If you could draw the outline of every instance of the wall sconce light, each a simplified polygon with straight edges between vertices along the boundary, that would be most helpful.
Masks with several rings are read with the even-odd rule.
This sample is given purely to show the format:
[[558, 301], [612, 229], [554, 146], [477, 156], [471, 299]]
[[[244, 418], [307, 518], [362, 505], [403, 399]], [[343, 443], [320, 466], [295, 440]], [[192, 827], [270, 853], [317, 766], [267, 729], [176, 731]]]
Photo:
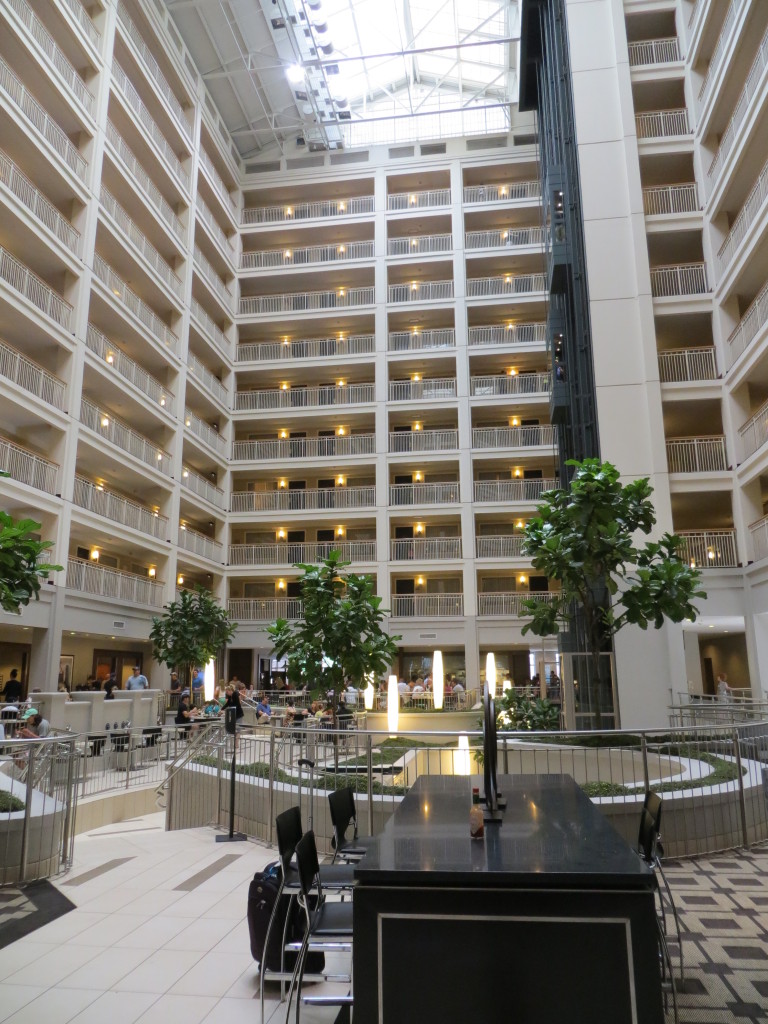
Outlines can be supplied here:
[[373, 682], [374, 676], [372, 672], [367, 675], [367, 684], [364, 693], [364, 705], [366, 710], [369, 711], [373, 709], [375, 693]]
[[99, 561], [99, 548], [93, 548], [90, 553], [90, 559], [93, 561]]
[[186, 524], [182, 522], [180, 524], [180, 529], [181, 531], [185, 531], [186, 529]]
[[344, 254], [345, 252], [345, 246], [342, 245], [338, 247], [338, 250], [339, 254]]
[[520, 575], [518, 579], [518, 583], [525, 584], [527, 579], [525, 575]]
[[417, 328], [413, 328], [412, 331], [412, 335], [414, 338], [418, 337], [418, 335], [419, 333]]
[[285, 429], [281, 429], [279, 433], [279, 438], [282, 439], [287, 439], [288, 435], [287, 431]]
[[416, 201], [416, 197], [415, 195], [411, 195], [409, 199], [411, 205], [415, 205]]
[[343, 298], [345, 295], [345, 289], [341, 288], [340, 290], [339, 288], [339, 297]]
[[345, 532], [345, 527], [343, 526], [338, 526], [336, 530], [336, 533], [337, 537], [343, 537]]
[[420, 535], [424, 533], [424, 525], [421, 523], [417, 523], [415, 527], [415, 531], [417, 535]]
[[418, 283], [414, 281], [414, 282], [411, 283], [411, 291], [419, 290], [418, 289]]
[[212, 658], [205, 666], [204, 673], [204, 697], [206, 702], [212, 701], [214, 695], [215, 681], [215, 659]]
[[343, 475], [339, 475], [336, 482], [338, 486], [344, 486], [345, 484], [345, 478]]
[[156, 568], [154, 567], [149, 567], [148, 572], [148, 576], [151, 578], [155, 578], [156, 574]]
[[388, 728], [391, 737], [395, 736], [398, 731], [399, 717], [399, 702], [400, 698], [398, 688], [398, 679], [396, 675], [391, 674], [388, 680], [387, 713]]
[[182, 477], [186, 480], [189, 476], [189, 472], [187, 469], [183, 469], [182, 473]]
[[277, 530], [277, 539], [280, 540], [285, 540], [286, 538], [286, 533], [285, 529], [281, 528]]
[[504, 198], [507, 194], [507, 188], [503, 186], [500, 190], [500, 195]]
[[163, 453], [162, 451], [158, 451], [156, 455], [156, 461], [162, 461], [163, 457]]
[[423, 476], [422, 472], [418, 471], [414, 474], [414, 480], [418, 483], [423, 482]]
[[338, 205], [338, 208], [340, 212], [344, 212], [346, 207], [345, 206], [345, 202], [341, 201]]
[[520, 421], [518, 416], [513, 416], [510, 420], [510, 425], [514, 427], [516, 427], [520, 425]]
[[433, 656], [432, 674], [433, 688], [433, 700], [435, 709], [440, 711], [443, 707], [444, 701], [444, 678], [442, 652], [439, 650], [435, 650]]
[[278, 482], [278, 488], [281, 489], [285, 489], [287, 486], [287, 481], [284, 479], [280, 479]]
[[114, 363], [114, 354], [111, 352], [109, 352], [106, 357], [106, 360], [108, 364], [113, 365]]
[[425, 580], [423, 576], [418, 576], [415, 582], [417, 587], [423, 587], [425, 584]]
[[104, 491], [104, 487], [102, 483], [98, 483], [97, 485], [96, 483], [96, 490], [99, 491], [103, 492]]
[[497, 675], [496, 677], [496, 669], [495, 656], [493, 652], [488, 652], [486, 658], [486, 663], [485, 676], [489, 694], [491, 698], [495, 697]]
[[463, 733], [459, 735], [458, 748], [454, 756], [454, 775], [470, 775], [470, 753], [468, 740], [468, 736]]
[[412, 381], [415, 382], [420, 382], [421, 378], [419, 373], [414, 373], [412, 377]]
[[101, 426], [105, 428], [109, 427], [109, 419], [106, 415], [101, 418]]
[[345, 436], [345, 428], [342, 426], [337, 429], [337, 436]]
[[511, 275], [505, 275], [505, 282], [506, 284], [510, 284], [511, 282]]
[[524, 528], [524, 524], [522, 520], [517, 520], [519, 521], [515, 524], [517, 529], [522, 529]]
[[284, 346], [289, 346], [290, 344], [290, 342], [288, 338], [284, 338], [283, 343]]
[[419, 422], [414, 422], [413, 427], [414, 431], [420, 431], [422, 428], [422, 424]]
[[345, 380], [341, 379], [337, 381], [337, 387], [342, 388], [346, 386], [346, 384]]
[[290, 250], [286, 250], [284, 253], [284, 257], [287, 259], [291, 259], [292, 254]]
[[180, 574], [177, 577], [177, 581], [176, 581], [178, 586], [182, 586], [184, 583], [184, 576]]
[[508, 373], [509, 376], [516, 376], [518, 372], [517, 369], [513, 368], [509, 368]]
[[292, 216], [293, 212], [291, 207], [286, 207], [285, 211], [285, 215], [288, 217]]
[[165, 407], [166, 403], [166, 399], [165, 396], [161, 396], [159, 404], [162, 406], [160, 407]]
[[283, 579], [279, 579], [277, 583], [277, 586], [278, 590], [284, 590], [286, 585], [284, 580]]
[[517, 478], [521, 477], [522, 473], [522, 471], [518, 468], [517, 467], [514, 471], [514, 475], [516, 479]]
[[509, 678], [505, 678], [502, 683], [502, 693], [503, 693], [512, 688], [512, 683]]
[[282, 382], [281, 385], [281, 390], [286, 391], [290, 388], [287, 382]]

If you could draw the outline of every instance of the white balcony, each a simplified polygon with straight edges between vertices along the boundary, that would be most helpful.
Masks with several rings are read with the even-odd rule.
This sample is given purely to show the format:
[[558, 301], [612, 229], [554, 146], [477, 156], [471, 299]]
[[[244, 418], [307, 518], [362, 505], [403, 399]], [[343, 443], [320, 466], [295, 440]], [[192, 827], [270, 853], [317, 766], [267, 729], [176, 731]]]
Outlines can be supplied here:
[[768, 193], [768, 162], [763, 167], [759, 176], [749, 195], [733, 223], [729, 233], [717, 253], [718, 267], [722, 273], [731, 261], [736, 250], [750, 229], [764, 209]]
[[397, 237], [389, 238], [387, 242], [387, 254], [391, 256], [415, 256], [423, 254], [441, 253], [448, 252], [452, 249], [452, 235], [448, 233], [408, 237]]
[[752, 539], [754, 550], [755, 560], [759, 560], [768, 556], [768, 516], [764, 516], [759, 520], [750, 524], [749, 528]]
[[743, 461], [760, 449], [768, 440], [768, 402], [764, 402], [760, 407], [739, 429], [740, 442]]
[[209, 338], [222, 353], [228, 356], [230, 355], [231, 346], [230, 342], [224, 333], [196, 299], [192, 298], [190, 302], [190, 310], [192, 315], [203, 329], [203, 333]]
[[523, 227], [519, 228], [508, 228], [495, 230], [475, 231], [469, 231], [465, 233], [465, 249], [486, 249], [499, 248], [508, 249], [517, 247], [536, 246], [542, 246], [544, 242], [544, 230], [540, 227]]
[[705, 294], [709, 291], [706, 272], [706, 267], [704, 263], [652, 267], [650, 272], [652, 296], [656, 298], [691, 296]]
[[66, 330], [70, 329], [71, 316], [73, 307], [63, 298], [10, 253], [0, 247], [0, 279]]
[[460, 488], [458, 480], [450, 482], [417, 483], [392, 484], [389, 488], [389, 505], [394, 506], [415, 506], [435, 504], [454, 504], [460, 501]]
[[505, 559], [518, 559], [523, 557], [523, 546], [524, 536], [520, 535], [484, 535], [476, 537], [476, 555], [478, 559], [483, 558], [500, 560]]
[[66, 385], [63, 381], [20, 353], [20, 352], [0, 341], [0, 375], [16, 384], [25, 391], [38, 397], [44, 402], [60, 410], [64, 409]]
[[374, 255], [374, 242], [371, 240], [309, 247], [256, 251], [246, 251], [241, 254], [240, 269], [246, 271], [257, 269], [269, 269], [317, 264], [353, 261], [357, 260], [372, 259]]
[[455, 450], [458, 446], [458, 431], [454, 429], [439, 429], [435, 430], [405, 431], [389, 432], [389, 453], [434, 452]]
[[81, 253], [81, 235], [43, 195], [19, 169], [6, 153], [0, 150], [0, 183], [8, 189], [33, 215], [41, 223], [71, 251], [77, 256]]
[[526, 324], [516, 324], [470, 327], [468, 333], [468, 343], [470, 347], [479, 346], [501, 346], [531, 344], [548, 344], [547, 328], [546, 323], [530, 323]]
[[100, 44], [101, 34], [96, 28], [90, 16], [83, 6], [80, 0], [64, 0], [64, 2], [80, 28], [91, 43], [98, 49]]
[[141, 254], [146, 262], [157, 277], [161, 279], [178, 299], [182, 296], [183, 285], [181, 280], [147, 237], [109, 191], [102, 185], [100, 195], [100, 202], [102, 207], [112, 218], [121, 230], [131, 241]]
[[700, 208], [698, 198], [696, 182], [690, 183], [644, 188], [643, 193], [644, 212], [646, 216], [675, 215], [698, 212]]
[[475, 397], [499, 397], [514, 396], [547, 395], [551, 388], [551, 372], [543, 373], [521, 373], [502, 375], [477, 376], [470, 379], [470, 396]]
[[417, 330], [390, 332], [388, 338], [388, 351], [393, 352], [421, 351], [454, 348], [456, 343], [455, 338], [455, 330], [451, 328]]
[[372, 403], [375, 398], [375, 383], [361, 383], [332, 386], [314, 387], [301, 387], [295, 386], [282, 389], [243, 391], [237, 392], [235, 398], [235, 411], [247, 411], [298, 409], [317, 407], [333, 407]]
[[392, 211], [403, 211], [445, 206], [450, 205], [451, 195], [449, 188], [413, 192], [395, 193], [387, 195], [387, 210]]
[[275, 206], [244, 208], [243, 213], [243, 226], [253, 225], [354, 216], [374, 213], [374, 196], [364, 196], [340, 200], [326, 200], [304, 203]]
[[233, 297], [231, 288], [222, 279], [216, 270], [199, 248], [195, 245], [193, 256], [195, 270], [202, 276], [223, 304], [227, 311], [231, 313]]
[[180, 524], [178, 534], [178, 545], [185, 550], [189, 551], [216, 562], [221, 563], [223, 559], [223, 548], [222, 544], [184, 524]]
[[265, 566], [289, 567], [297, 563], [309, 564], [317, 563], [329, 557], [332, 552], [337, 552], [345, 561], [369, 563], [376, 560], [376, 540], [329, 542], [257, 544], [230, 544], [228, 558], [230, 566]]
[[683, 438], [669, 439], [666, 443], [668, 469], [669, 473], [697, 473], [720, 472], [727, 470], [725, 436], [711, 436], [709, 437]]
[[202, 384], [208, 392], [224, 406], [228, 406], [228, 394], [227, 390], [223, 384], [192, 352], [188, 352], [187, 359], [187, 365], [189, 370], [193, 377]]
[[234, 441], [232, 459], [241, 461], [256, 462], [262, 460], [278, 460], [283, 461], [306, 458], [324, 458], [371, 455], [375, 454], [375, 434], [363, 435], [239, 441]]
[[707, 71], [699, 89], [698, 98], [701, 107], [705, 103], [713, 80], [720, 66], [725, 46], [729, 40], [736, 16], [747, 0], [732, 0], [725, 15], [715, 47], [709, 60]]
[[664, 110], [635, 114], [636, 132], [638, 139], [649, 139], [676, 138], [686, 136], [691, 133], [687, 108]]
[[96, 278], [102, 282], [116, 300], [122, 305], [155, 337], [165, 343], [173, 352], [177, 352], [178, 344], [178, 339], [175, 334], [139, 296], [131, 290], [123, 279], [119, 277], [100, 255], [94, 254], [93, 272]]
[[82, 477], [76, 476], [74, 482], [73, 503], [81, 508], [92, 512], [109, 520], [126, 526], [158, 539], [167, 539], [168, 519], [158, 512], [129, 500]]
[[257, 361], [279, 361], [297, 359], [314, 359], [343, 356], [354, 356], [373, 353], [375, 349], [375, 336], [372, 334], [343, 337], [332, 337], [317, 339], [302, 339], [294, 340], [286, 339], [281, 342], [249, 342], [238, 344], [236, 357], [238, 362]]
[[404, 539], [390, 539], [390, 561], [432, 561], [460, 559], [462, 555], [461, 537], [437, 537], [431, 538], [416, 537]]
[[698, 349], [682, 349], [658, 353], [658, 360], [660, 379], [661, 383], [677, 383], [711, 381], [717, 379], [717, 372], [714, 347]]
[[300, 620], [303, 613], [303, 606], [301, 600], [289, 598], [237, 598], [228, 600], [227, 607], [230, 619], [236, 622], [253, 622], [270, 623], [279, 618], [291, 620]]
[[226, 504], [224, 491], [196, 472], [185, 465], [182, 470], [181, 486], [205, 499], [222, 511], [226, 508]]
[[156, 608], [162, 607], [164, 584], [140, 575], [102, 567], [93, 562], [70, 558], [67, 564], [66, 588], [77, 591], [132, 604], [146, 605]]
[[511, 503], [534, 504], [539, 501], [543, 492], [558, 487], [558, 482], [555, 478], [522, 479], [474, 481], [474, 502], [489, 502], [506, 504]]
[[732, 367], [736, 360], [747, 348], [768, 320], [768, 283], [757, 295], [728, 339], [728, 346], [726, 359], [728, 370]]
[[228, 447], [228, 443], [225, 439], [218, 431], [195, 414], [190, 409], [185, 409], [184, 425], [193, 434], [205, 443], [222, 457], [226, 457]]
[[528, 274], [524, 275], [508, 275], [479, 278], [468, 278], [467, 283], [467, 298], [518, 296], [544, 292], [546, 288], [546, 280], [544, 274]]
[[110, 120], [107, 120], [106, 138], [128, 170], [134, 183], [142, 194], [148, 204], [179, 240], [183, 239], [185, 230], [180, 220], [142, 166], [131, 149]]
[[474, 449], [481, 449], [517, 448], [541, 446], [554, 447], [557, 442], [557, 435], [555, 426], [546, 424], [542, 425], [507, 427], [474, 428], [472, 432]]
[[50, 494], [56, 494], [58, 489], [59, 465], [50, 461], [4, 437], [0, 436], [0, 470], [9, 474], [9, 478]]
[[494, 592], [478, 593], [478, 616], [502, 616], [512, 618], [525, 618], [528, 614], [522, 603], [530, 599], [542, 602], [550, 602], [557, 592]]
[[530, 181], [510, 182], [499, 184], [494, 184], [466, 186], [463, 191], [463, 200], [465, 204], [497, 202], [503, 202], [515, 200], [537, 199], [541, 196], [540, 181]]
[[171, 458], [170, 454], [116, 418], [111, 413], [101, 409], [84, 397], [81, 401], [80, 421], [82, 425], [97, 433], [99, 438], [107, 441], [169, 477], [171, 470]]
[[355, 486], [312, 489], [282, 489], [270, 491], [234, 491], [231, 495], [231, 508], [233, 513], [292, 511], [315, 511], [369, 508], [375, 506], [375, 487], [371, 485], [357, 487]]
[[442, 281], [416, 281], [407, 283], [388, 285], [388, 302], [393, 303], [406, 303], [430, 301], [443, 301], [453, 297], [453, 280], [444, 280]]
[[702, 569], [713, 568], [733, 568], [739, 565], [737, 554], [735, 529], [714, 531], [697, 530], [689, 531], [677, 531], [677, 535], [682, 539], [682, 545], [678, 552], [680, 557], [691, 565]]
[[630, 67], [636, 67], [647, 66], [677, 62], [681, 60], [679, 45], [677, 37], [630, 42], [628, 46]]
[[234, 245], [232, 239], [228, 237], [219, 224], [210, 208], [205, 201], [199, 191], [196, 196], [196, 209], [198, 217], [206, 226], [230, 259], [234, 259]]
[[389, 401], [411, 401], [444, 400], [456, 397], [456, 378], [426, 378], [417, 380], [389, 381]]
[[464, 615], [463, 604], [463, 594], [438, 593], [440, 594], [393, 595], [391, 599], [391, 616], [399, 618], [409, 618], [460, 617]]
[[231, 194], [228, 188], [205, 149], [201, 145], [198, 150], [199, 160], [207, 175], [217, 194], [223, 202], [225, 207], [236, 221], [239, 209], [238, 203]]
[[358, 287], [328, 291], [301, 292], [282, 294], [240, 297], [238, 313], [245, 316], [318, 311], [374, 304], [374, 287]]

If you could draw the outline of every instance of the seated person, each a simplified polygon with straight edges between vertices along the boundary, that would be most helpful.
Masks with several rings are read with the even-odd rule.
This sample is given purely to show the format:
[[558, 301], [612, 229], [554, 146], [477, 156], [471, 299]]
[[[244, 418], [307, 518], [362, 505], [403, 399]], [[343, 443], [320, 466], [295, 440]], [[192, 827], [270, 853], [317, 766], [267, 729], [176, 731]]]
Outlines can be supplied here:
[[266, 694], [262, 693], [260, 696], [259, 703], [257, 704], [256, 713], [257, 722], [263, 722], [268, 724], [271, 719], [273, 713], [268, 701]]
[[50, 723], [34, 708], [29, 708], [22, 716], [22, 724], [15, 735], [19, 738], [44, 738], [50, 734]]
[[199, 718], [199, 713], [197, 709], [190, 707], [188, 691], [184, 691], [180, 698], [176, 715], [174, 720], [177, 725], [186, 727], [182, 730], [186, 735], [192, 727], [191, 723]]

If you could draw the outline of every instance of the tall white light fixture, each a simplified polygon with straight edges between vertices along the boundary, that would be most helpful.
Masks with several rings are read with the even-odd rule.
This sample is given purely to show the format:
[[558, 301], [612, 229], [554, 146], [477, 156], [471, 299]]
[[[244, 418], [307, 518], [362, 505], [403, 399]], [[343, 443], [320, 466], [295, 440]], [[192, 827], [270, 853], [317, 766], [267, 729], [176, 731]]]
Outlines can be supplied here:
[[496, 682], [496, 671], [495, 656], [493, 652], [489, 652], [486, 657], [486, 680], [488, 687], [490, 698], [495, 698]]
[[470, 775], [470, 756], [468, 736], [463, 733], [459, 735], [458, 745], [458, 749], [454, 756], [454, 775]]
[[367, 677], [368, 681], [364, 693], [364, 705], [366, 710], [369, 711], [373, 709], [375, 692], [373, 684], [373, 673], [369, 673]]
[[387, 718], [389, 731], [392, 736], [397, 735], [399, 720], [399, 702], [398, 679], [396, 675], [393, 674], [389, 676], [388, 685], [387, 710]]
[[204, 696], [207, 703], [213, 699], [215, 686], [215, 659], [211, 659], [206, 665], [204, 671]]
[[432, 676], [433, 686], [433, 696], [434, 706], [436, 710], [442, 710], [444, 702], [444, 677], [442, 651], [435, 650], [433, 656]]

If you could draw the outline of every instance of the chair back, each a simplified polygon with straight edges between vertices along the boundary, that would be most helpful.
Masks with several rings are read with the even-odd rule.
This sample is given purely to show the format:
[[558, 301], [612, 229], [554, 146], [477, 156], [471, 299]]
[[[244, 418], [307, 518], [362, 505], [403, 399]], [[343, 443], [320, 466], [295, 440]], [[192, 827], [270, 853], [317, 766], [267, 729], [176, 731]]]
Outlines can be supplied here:
[[276, 828], [278, 849], [283, 877], [285, 878], [298, 843], [302, 837], [302, 831], [301, 812], [299, 806], [294, 806], [279, 814], [276, 819]]
[[301, 894], [305, 903], [305, 907], [308, 911], [309, 905], [308, 897], [315, 889], [319, 895], [318, 904], [322, 902], [322, 890], [319, 877], [319, 864], [314, 832], [310, 829], [302, 837], [297, 844], [295, 850]]
[[656, 849], [659, 837], [662, 801], [658, 794], [648, 791], [645, 796], [638, 837], [638, 850], [645, 862], [651, 865], [656, 857]]
[[357, 824], [353, 790], [349, 787], [345, 787], [329, 793], [328, 797], [331, 820], [334, 832], [334, 845], [339, 849], [346, 840], [346, 832], [351, 822], [354, 822], [355, 839], [357, 835]]

